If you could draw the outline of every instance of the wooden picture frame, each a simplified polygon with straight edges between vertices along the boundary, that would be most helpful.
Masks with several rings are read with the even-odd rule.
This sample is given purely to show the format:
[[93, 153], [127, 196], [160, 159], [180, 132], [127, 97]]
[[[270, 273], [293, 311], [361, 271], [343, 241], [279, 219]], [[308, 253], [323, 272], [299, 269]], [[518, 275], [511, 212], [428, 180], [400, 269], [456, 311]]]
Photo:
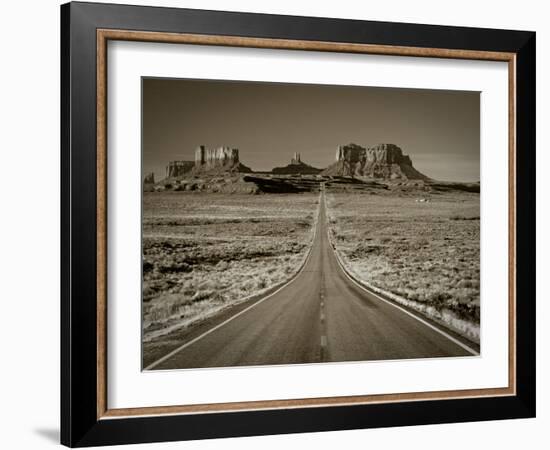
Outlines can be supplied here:
[[[530, 32], [360, 21], [86, 3], [76, 2], [61, 6], [61, 143], [62, 262], [61, 299], [61, 442], [69, 446], [84, 446], [302, 432], [530, 417], [535, 415], [535, 51], [535, 33]], [[505, 388], [260, 401], [120, 409], [109, 409], [107, 402], [106, 322], [107, 226], [106, 218], [107, 192], [107, 118], [106, 114], [107, 44], [108, 40], [116, 40], [261, 48], [499, 61], [507, 62], [509, 70], [509, 324], [509, 384]]]

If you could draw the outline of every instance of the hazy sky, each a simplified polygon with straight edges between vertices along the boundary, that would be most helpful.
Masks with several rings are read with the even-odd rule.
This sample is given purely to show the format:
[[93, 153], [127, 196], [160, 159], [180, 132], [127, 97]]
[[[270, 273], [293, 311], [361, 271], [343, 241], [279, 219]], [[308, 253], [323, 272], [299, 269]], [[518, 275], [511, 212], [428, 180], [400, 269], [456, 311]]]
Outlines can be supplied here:
[[143, 173], [154, 172], [157, 181], [165, 176], [165, 167], [170, 160], [194, 160], [194, 149], [200, 144], [208, 147], [227, 146], [238, 149], [241, 162], [255, 170], [270, 170], [274, 167], [288, 164], [294, 152], [301, 152], [302, 161], [322, 169], [335, 161], [336, 146], [353, 142], [365, 147], [381, 143], [392, 143], [400, 146], [405, 154], [409, 154], [416, 168], [431, 178], [453, 181], [479, 181], [480, 116], [479, 92], [470, 92], [292, 84], [164, 79], [143, 79]]

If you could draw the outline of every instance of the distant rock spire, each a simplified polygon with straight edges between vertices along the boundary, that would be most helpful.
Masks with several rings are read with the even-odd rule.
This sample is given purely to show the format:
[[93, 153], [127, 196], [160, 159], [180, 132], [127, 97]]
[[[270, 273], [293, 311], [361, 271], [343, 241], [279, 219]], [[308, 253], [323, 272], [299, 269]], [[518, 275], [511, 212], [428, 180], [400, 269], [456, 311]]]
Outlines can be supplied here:
[[152, 172], [149, 173], [148, 172], [144, 178], [143, 184], [155, 184], [155, 180], [154, 173]]
[[272, 173], [280, 175], [295, 175], [299, 174], [306, 175], [315, 175], [321, 172], [323, 169], [318, 169], [307, 164], [301, 161], [301, 155], [299, 152], [295, 152], [290, 162], [287, 166], [281, 167], [275, 167], [272, 171]]

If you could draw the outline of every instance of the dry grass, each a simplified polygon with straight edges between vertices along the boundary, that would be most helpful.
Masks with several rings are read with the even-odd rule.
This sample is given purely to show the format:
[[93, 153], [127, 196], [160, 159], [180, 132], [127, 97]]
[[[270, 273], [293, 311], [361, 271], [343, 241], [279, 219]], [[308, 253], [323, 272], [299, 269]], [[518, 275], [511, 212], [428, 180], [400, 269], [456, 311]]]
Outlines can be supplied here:
[[427, 202], [413, 196], [350, 194], [333, 194], [327, 195], [331, 230], [337, 250], [344, 262], [358, 277], [375, 286], [419, 305], [421, 310], [434, 310], [477, 325], [479, 330], [480, 310], [480, 247], [479, 194], [462, 193], [433, 195]]
[[259, 196], [166, 192], [162, 193], [144, 193], [143, 246], [143, 320], [144, 340], [148, 341], [177, 327], [186, 326], [208, 317], [231, 305], [238, 303], [250, 296], [267, 290], [271, 287], [288, 279], [298, 270], [307, 253], [311, 241], [318, 198], [317, 194], [265, 195]]

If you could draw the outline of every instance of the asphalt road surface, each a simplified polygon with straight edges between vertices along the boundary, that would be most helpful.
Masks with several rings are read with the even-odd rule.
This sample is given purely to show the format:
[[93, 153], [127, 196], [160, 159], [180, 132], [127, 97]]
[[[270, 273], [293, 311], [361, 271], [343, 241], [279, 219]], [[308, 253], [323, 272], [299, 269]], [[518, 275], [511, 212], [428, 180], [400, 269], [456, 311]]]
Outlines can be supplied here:
[[188, 342], [184, 342], [176, 349], [149, 365], [146, 369], [170, 369], [233, 366], [400, 359], [463, 356], [470, 356], [478, 354], [447, 333], [362, 288], [345, 273], [338, 261], [328, 237], [324, 195], [322, 190], [315, 236], [308, 259], [301, 272], [289, 283], [273, 294], [258, 301], [248, 308]]

